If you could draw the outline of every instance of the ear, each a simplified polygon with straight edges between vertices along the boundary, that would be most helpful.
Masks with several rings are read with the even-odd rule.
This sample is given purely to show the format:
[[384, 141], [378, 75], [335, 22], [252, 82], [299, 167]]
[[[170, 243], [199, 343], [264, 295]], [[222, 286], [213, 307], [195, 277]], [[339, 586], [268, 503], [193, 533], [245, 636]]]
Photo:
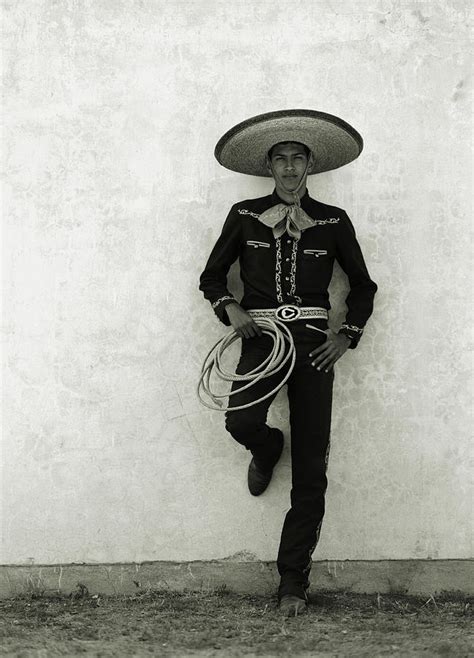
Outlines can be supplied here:
[[268, 153], [265, 157], [265, 164], [267, 169], [269, 173], [273, 175], [273, 171], [272, 171], [270, 159], [268, 155]]
[[309, 155], [308, 162], [308, 171], [312, 171], [311, 170], [314, 165], [315, 161], [314, 155], [312, 151], [311, 150]]

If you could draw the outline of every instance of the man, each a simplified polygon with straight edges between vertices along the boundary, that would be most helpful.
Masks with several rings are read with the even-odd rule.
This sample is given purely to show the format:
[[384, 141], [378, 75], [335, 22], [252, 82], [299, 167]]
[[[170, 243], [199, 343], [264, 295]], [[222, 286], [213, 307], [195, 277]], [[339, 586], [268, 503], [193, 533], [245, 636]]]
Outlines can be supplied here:
[[[231, 325], [243, 341], [237, 374], [247, 373], [260, 364], [272, 349], [272, 339], [261, 331], [257, 319], [269, 313], [288, 323], [296, 349], [296, 362], [287, 383], [290, 414], [292, 473], [291, 507], [284, 521], [277, 561], [280, 578], [278, 597], [281, 611], [288, 616], [305, 612], [312, 554], [317, 544], [324, 512], [324, 498], [327, 485], [326, 471], [329, 446], [334, 365], [347, 349], [356, 347], [372, 310], [377, 286], [370, 278], [351, 221], [343, 209], [324, 204], [310, 197], [306, 188], [308, 174], [336, 168], [358, 157], [362, 149], [362, 138], [349, 124], [334, 116], [310, 110], [286, 110], [253, 117], [228, 131], [217, 144], [215, 155], [220, 163], [234, 171], [272, 177], [276, 186], [271, 195], [243, 201], [233, 205], [200, 279], [200, 289], [224, 325]], [[258, 381], [254, 387], [232, 395], [226, 413], [226, 428], [233, 438], [253, 454], [248, 471], [248, 484], [251, 495], [260, 495], [267, 487], [282, 452], [284, 440], [281, 430], [266, 425], [268, 408], [277, 393], [245, 409], [231, 410], [251, 403], [273, 389], [279, 377], [273, 375]], [[335, 258], [350, 279], [346, 320], [337, 333], [328, 328], [329, 286]], [[238, 257], [245, 295], [239, 303], [227, 288], [227, 272]], [[234, 381], [232, 393], [242, 386]]]

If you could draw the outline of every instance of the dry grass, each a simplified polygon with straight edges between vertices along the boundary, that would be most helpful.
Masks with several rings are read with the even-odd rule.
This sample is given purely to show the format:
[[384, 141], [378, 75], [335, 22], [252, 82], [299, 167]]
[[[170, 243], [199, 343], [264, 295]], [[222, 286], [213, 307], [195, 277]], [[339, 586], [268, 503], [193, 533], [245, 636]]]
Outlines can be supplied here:
[[419, 599], [399, 595], [359, 595], [344, 593], [313, 593], [307, 615], [293, 619], [283, 619], [277, 610], [276, 599], [232, 594], [224, 585], [212, 591], [183, 592], [140, 590], [133, 596], [91, 596], [85, 585], [79, 584], [71, 595], [46, 594], [37, 587], [22, 597], [0, 601], [0, 637], [3, 649], [2, 655], [15, 657], [98, 656], [274, 656], [467, 656], [472, 655], [468, 631], [472, 608], [469, 600], [447, 596]]

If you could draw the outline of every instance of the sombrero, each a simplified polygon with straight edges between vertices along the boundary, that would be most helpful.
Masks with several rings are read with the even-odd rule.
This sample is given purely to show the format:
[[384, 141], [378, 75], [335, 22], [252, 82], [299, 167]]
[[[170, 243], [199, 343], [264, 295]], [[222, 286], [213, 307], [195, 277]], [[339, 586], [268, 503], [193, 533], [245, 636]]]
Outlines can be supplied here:
[[219, 163], [228, 169], [241, 173], [258, 176], [271, 177], [270, 172], [266, 169], [265, 159], [270, 148], [277, 143], [289, 141], [305, 144], [314, 154], [314, 165], [308, 173], [314, 174], [335, 169], [355, 160], [361, 153], [363, 146], [363, 138], [353, 127], [343, 120], [333, 115], [318, 111], [302, 109], [290, 109], [271, 112], [252, 117], [238, 124], [225, 133], [217, 143], [214, 153]]

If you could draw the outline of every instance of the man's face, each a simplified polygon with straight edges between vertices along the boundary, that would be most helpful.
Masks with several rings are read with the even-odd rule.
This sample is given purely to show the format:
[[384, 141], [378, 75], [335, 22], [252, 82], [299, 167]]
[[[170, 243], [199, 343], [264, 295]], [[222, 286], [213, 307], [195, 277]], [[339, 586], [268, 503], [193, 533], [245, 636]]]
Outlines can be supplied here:
[[[298, 186], [305, 172], [308, 160], [304, 147], [296, 143], [288, 143], [284, 144], [278, 144], [273, 147], [270, 161], [274, 172], [283, 183], [284, 187], [289, 191], [295, 190]], [[268, 161], [267, 166], [272, 174]]]

